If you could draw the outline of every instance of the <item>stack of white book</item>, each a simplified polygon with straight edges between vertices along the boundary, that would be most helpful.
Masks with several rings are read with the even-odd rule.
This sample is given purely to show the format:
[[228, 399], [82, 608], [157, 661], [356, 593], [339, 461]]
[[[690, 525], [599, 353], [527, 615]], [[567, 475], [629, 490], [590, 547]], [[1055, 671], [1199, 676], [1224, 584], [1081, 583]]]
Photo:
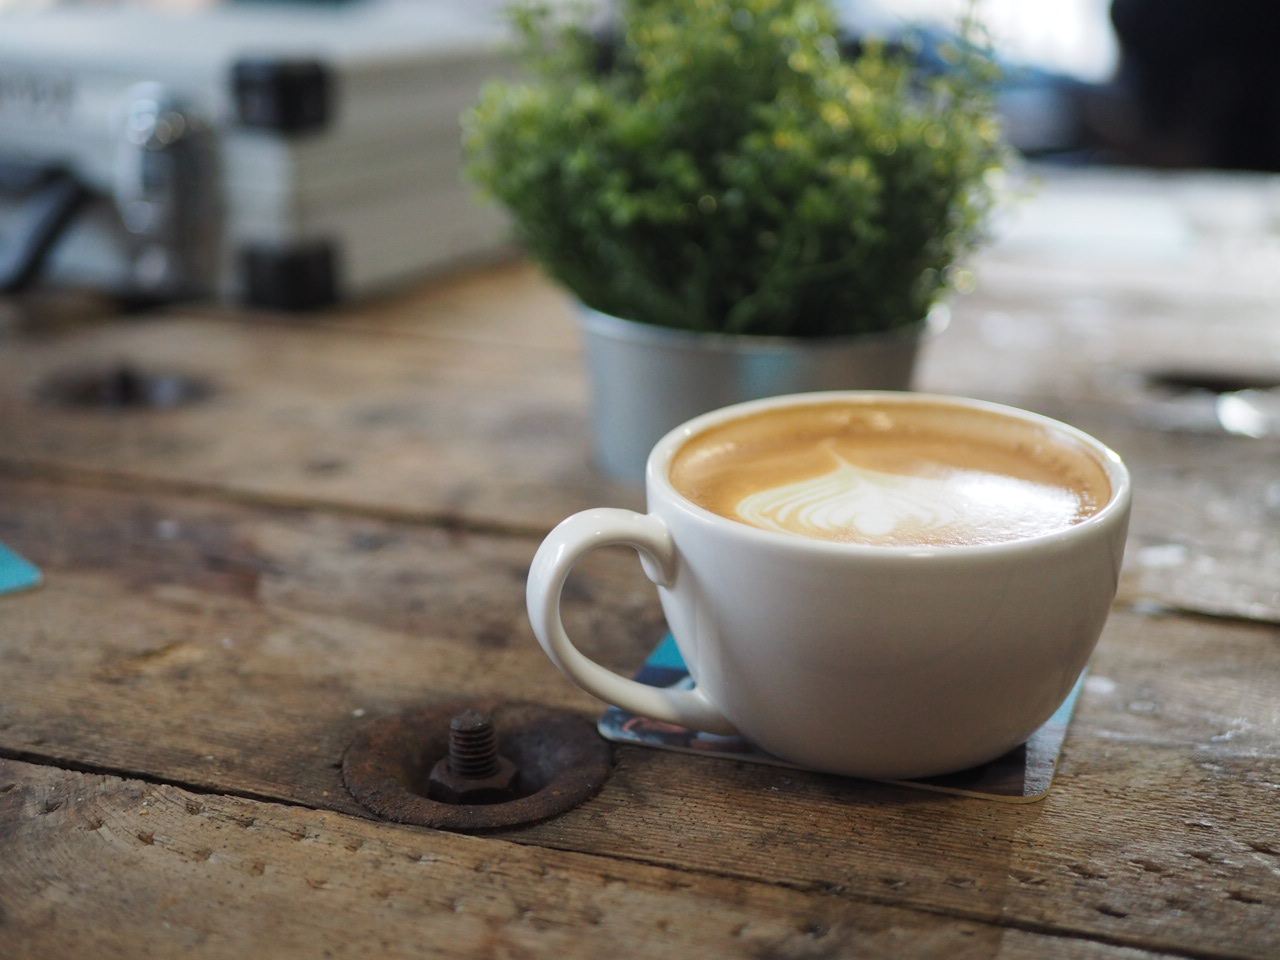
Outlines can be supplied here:
[[[415, 277], [500, 250], [508, 241], [508, 222], [496, 209], [482, 203], [461, 175], [460, 117], [488, 78], [513, 73], [505, 29], [494, 4], [365, 0], [344, 4], [232, 3], [175, 12], [143, 7], [74, 6], [0, 12], [0, 265], [25, 255], [38, 282], [92, 286], [155, 297], [200, 297], [294, 309], [319, 307], [387, 289]], [[53, 184], [61, 184], [67, 209], [49, 213], [59, 203]], [[48, 235], [41, 246], [31, 235], [42, 228]]]

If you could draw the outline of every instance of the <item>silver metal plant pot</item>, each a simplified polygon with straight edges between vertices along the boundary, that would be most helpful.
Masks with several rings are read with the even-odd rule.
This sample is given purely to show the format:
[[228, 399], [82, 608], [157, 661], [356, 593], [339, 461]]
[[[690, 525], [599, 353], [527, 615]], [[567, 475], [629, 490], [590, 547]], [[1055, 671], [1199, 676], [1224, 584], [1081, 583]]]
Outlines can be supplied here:
[[581, 325], [589, 375], [592, 429], [596, 462], [605, 474], [620, 481], [640, 483], [649, 448], [668, 430], [687, 419], [720, 406], [773, 395], [839, 389], [910, 390], [918, 348], [924, 335], [946, 325], [945, 308], [936, 309], [927, 320], [891, 333], [812, 339], [693, 333], [629, 321], [581, 307]]

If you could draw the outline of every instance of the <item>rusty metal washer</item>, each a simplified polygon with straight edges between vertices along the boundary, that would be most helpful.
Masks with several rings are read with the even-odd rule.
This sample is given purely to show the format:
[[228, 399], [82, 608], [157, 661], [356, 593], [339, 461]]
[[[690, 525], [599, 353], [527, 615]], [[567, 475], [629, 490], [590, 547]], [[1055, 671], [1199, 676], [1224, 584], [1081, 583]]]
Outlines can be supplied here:
[[[373, 721], [355, 737], [342, 758], [342, 776], [347, 789], [360, 804], [379, 817], [396, 822], [465, 832], [489, 830], [537, 822], [570, 810], [596, 794], [606, 779], [612, 762], [612, 749], [588, 720], [577, 714], [528, 703], [456, 702], [412, 710]], [[448, 752], [450, 721], [456, 714], [470, 707], [492, 716], [503, 754], [520, 768], [519, 790], [512, 800], [481, 804], [450, 804], [429, 798], [428, 779], [434, 763]]]

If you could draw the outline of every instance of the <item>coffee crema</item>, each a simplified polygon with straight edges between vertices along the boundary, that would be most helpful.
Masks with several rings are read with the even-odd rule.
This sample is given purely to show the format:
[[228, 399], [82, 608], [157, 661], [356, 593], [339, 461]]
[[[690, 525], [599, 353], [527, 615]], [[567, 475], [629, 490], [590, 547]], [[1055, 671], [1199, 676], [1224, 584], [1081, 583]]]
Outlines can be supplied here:
[[706, 510], [757, 527], [816, 539], [884, 546], [955, 546], [989, 544], [1039, 536], [1067, 528], [1097, 513], [1112, 496], [1106, 469], [1084, 445], [1067, 434], [992, 411], [929, 401], [878, 400], [832, 401], [775, 408], [719, 424], [687, 440], [674, 457], [668, 474], [677, 492]]

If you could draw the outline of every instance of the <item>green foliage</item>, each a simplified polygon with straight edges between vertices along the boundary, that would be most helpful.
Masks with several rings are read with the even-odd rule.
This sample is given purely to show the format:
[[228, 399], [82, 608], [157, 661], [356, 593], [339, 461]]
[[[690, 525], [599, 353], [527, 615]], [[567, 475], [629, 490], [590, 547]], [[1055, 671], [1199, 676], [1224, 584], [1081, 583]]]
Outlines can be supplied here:
[[954, 52], [952, 71], [925, 79], [902, 58], [874, 45], [852, 60], [841, 56], [832, 10], [820, 0], [623, 0], [624, 36], [607, 71], [599, 68], [601, 46], [581, 21], [559, 21], [548, 8], [521, 7], [515, 16], [532, 82], [492, 82], [464, 120], [469, 175], [512, 212], [520, 237], [544, 268], [592, 308], [641, 322], [695, 330], [792, 336], [825, 336], [886, 329], [919, 321], [945, 288], [956, 258], [979, 243], [991, 197], [989, 173], [1004, 159], [991, 99], [995, 68], [967, 31]]

